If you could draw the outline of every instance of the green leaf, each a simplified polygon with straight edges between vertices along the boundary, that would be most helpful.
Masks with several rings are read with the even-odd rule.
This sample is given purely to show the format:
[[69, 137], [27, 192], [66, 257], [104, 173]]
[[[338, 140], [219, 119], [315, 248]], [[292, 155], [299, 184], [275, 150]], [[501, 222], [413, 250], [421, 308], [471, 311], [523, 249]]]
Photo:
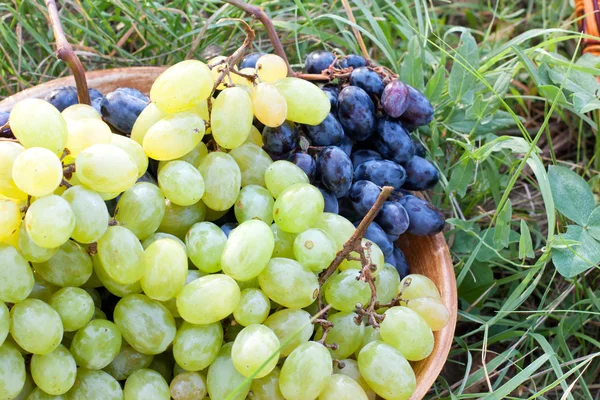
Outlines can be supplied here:
[[591, 213], [586, 224], [586, 227], [590, 235], [596, 240], [600, 241], [600, 207], [596, 207]]
[[512, 46], [513, 50], [522, 63], [525, 68], [529, 74], [534, 80], [537, 86], [544, 85], [548, 83], [548, 79], [546, 79], [543, 75], [539, 73], [535, 65], [531, 60], [522, 50], [519, 46]]
[[508, 247], [509, 243], [509, 236], [511, 231], [512, 209], [512, 205], [509, 199], [499, 213], [496, 222], [496, 229], [494, 233], [494, 242], [496, 246], [500, 245], [504, 248]]
[[[466, 134], [470, 134], [474, 131], [477, 136], [492, 133], [497, 133], [498, 131], [512, 127], [516, 125], [516, 123], [512, 116], [507, 112], [503, 111], [497, 111], [489, 122], [483, 123], [475, 119], [468, 119], [465, 114], [465, 111], [460, 110], [456, 110], [450, 119], [447, 124], [448, 128]], [[522, 122], [526, 121], [521, 116]]]
[[482, 94], [478, 94], [472, 104], [467, 110], [465, 114], [467, 118], [472, 119], [480, 120], [484, 118], [487, 107], [489, 103], [488, 101], [484, 101]]
[[551, 103], [555, 101], [558, 103], [556, 104], [568, 105], [570, 104], [567, 100], [564, 93], [560, 89], [559, 87], [552, 85], [543, 85], [538, 87], [541, 94]]
[[548, 171], [552, 194], [556, 209], [565, 216], [580, 225], [584, 225], [587, 221], [595, 206], [595, 200], [591, 189], [582, 177], [567, 168], [559, 166], [549, 166]]
[[494, 275], [489, 263], [480, 263], [476, 262], [471, 266], [470, 273], [467, 274], [458, 289], [458, 293], [460, 297], [469, 303], [473, 303], [487, 290], [494, 284]]
[[457, 49], [457, 54], [450, 74], [448, 90], [451, 97], [457, 102], [461, 102], [464, 96], [475, 84], [476, 78], [471, 70], [479, 68], [479, 54], [477, 44], [470, 31], [466, 30], [461, 34], [460, 43]]
[[443, 92], [445, 81], [445, 68], [437, 68], [436, 72], [432, 76], [427, 83], [424, 94], [431, 102], [435, 104], [440, 98]]
[[[496, 228], [490, 228], [490, 229], [482, 231], [479, 236], [485, 238], [484, 242], [488, 246], [481, 246], [476, 256], [476, 260], [483, 262], [498, 259], [498, 253], [500, 253], [502, 249], [502, 245], [496, 244], [494, 239], [495, 235]], [[509, 236], [508, 238], [509, 244], [519, 242], [519, 235], [516, 231], [509, 230]]]
[[512, 75], [508, 73], [504, 72], [501, 72], [493, 85], [493, 89], [495, 93], [499, 96], [503, 97], [507, 92], [510, 86], [510, 84], [512, 80]]
[[507, 398], [508, 396], [524, 382], [530, 379], [534, 372], [535, 372], [543, 366], [553, 354], [543, 354], [537, 358], [521, 371], [515, 375], [507, 382], [495, 390], [495, 391], [482, 399], [487, 400], [499, 400]]
[[468, 187], [474, 180], [475, 164], [472, 159], [466, 158], [462, 160], [453, 168], [451, 178], [448, 185], [448, 191], [455, 190], [460, 197], [464, 197], [466, 193]]
[[402, 62], [400, 72], [400, 79], [404, 82], [409, 84], [420, 91], [424, 91], [424, 78], [422, 58], [422, 47], [419, 38], [416, 34], [410, 40], [408, 44], [408, 51]]
[[572, 239], [581, 243], [576, 246], [567, 246], [564, 248], [553, 248], [552, 253], [552, 260], [557, 271], [563, 276], [567, 278], [572, 278], [581, 273], [597, 265], [600, 260], [600, 243], [591, 236], [588, 231], [577, 225], [568, 225], [566, 233], [560, 236], [556, 235], [554, 239], [558, 245]]
[[573, 97], [573, 106], [576, 112], [581, 113], [579, 114], [584, 114], [597, 109], [600, 109], [600, 100], [594, 95], [587, 93], [574, 93], [572, 99]]
[[519, 259], [531, 258], [535, 258], [535, 254], [533, 249], [532, 240], [529, 228], [527, 224], [524, 220], [521, 220], [520, 225], [520, 233], [521, 231], [519, 242]]

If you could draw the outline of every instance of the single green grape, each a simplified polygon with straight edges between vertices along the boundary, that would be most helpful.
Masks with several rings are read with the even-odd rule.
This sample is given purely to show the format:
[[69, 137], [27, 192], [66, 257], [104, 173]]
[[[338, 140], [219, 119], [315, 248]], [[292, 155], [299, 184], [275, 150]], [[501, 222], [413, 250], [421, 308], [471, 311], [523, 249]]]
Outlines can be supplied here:
[[189, 400], [204, 399], [208, 392], [206, 384], [206, 380], [202, 374], [195, 372], [185, 372], [176, 375], [170, 383], [170, 395], [173, 400]]
[[93, 243], [100, 239], [105, 232], [108, 226], [109, 214], [106, 204], [99, 194], [90, 189], [80, 186], [73, 186], [65, 191], [62, 196], [68, 203], [75, 216], [75, 226], [71, 236], [72, 238], [80, 243]]
[[277, 224], [273, 223], [271, 226], [274, 238], [274, 248], [273, 252], [272, 257], [280, 257], [294, 259], [293, 245], [297, 234], [283, 231]]
[[253, 400], [285, 400], [283, 396], [279, 387], [280, 367], [275, 367], [267, 376], [260, 378], [252, 380], [251, 390], [253, 394]]
[[246, 377], [261, 378], [269, 374], [275, 367], [279, 359], [279, 350], [280, 343], [274, 332], [266, 326], [258, 324], [254, 324], [246, 327], [238, 334], [233, 344], [231, 355], [233, 363], [238, 372]]
[[215, 274], [202, 277], [186, 285], [177, 297], [177, 308], [182, 318], [186, 321], [195, 324], [208, 324], [219, 321], [226, 317], [234, 311], [239, 304], [240, 298], [240, 290], [236, 282], [229, 276], [222, 274]]
[[283, 364], [280, 374], [280, 389], [285, 399], [290, 400], [316, 399], [319, 395], [326, 387], [332, 373], [332, 358], [326, 347], [319, 343], [313, 342], [306, 342], [296, 348], [288, 357]]
[[242, 188], [234, 205], [234, 211], [236, 218], [239, 223], [250, 220], [260, 220], [268, 224], [273, 223], [273, 210], [274, 200], [268, 190], [263, 187], [256, 185], [249, 185]]
[[127, 152], [116, 146], [108, 144], [97, 144], [84, 149], [77, 157], [75, 163], [76, 165], [77, 177], [84, 185], [96, 191], [104, 193], [111, 193], [122, 192], [128, 189], [136, 182], [138, 175], [138, 167], [134, 160]]
[[289, 187], [282, 192], [277, 199], [274, 205], [273, 215], [275, 223], [286, 232], [297, 233], [301, 232], [316, 225], [324, 209], [324, 200], [320, 191], [315, 187], [306, 183], [299, 183]]
[[[328, 332], [325, 343], [330, 345], [334, 343], [338, 346], [335, 349], [329, 348], [331, 354], [334, 359], [340, 359], [349, 357], [355, 352], [362, 343], [364, 334], [364, 324], [357, 325], [355, 321], [357, 315], [353, 312], [339, 312], [332, 315], [327, 319], [334, 325]], [[322, 330], [320, 327], [315, 337], [318, 341], [322, 336]]]
[[39, 147], [33, 147], [21, 152], [14, 161], [12, 168], [12, 177], [17, 187], [22, 191], [32, 196], [39, 197], [45, 196], [54, 192], [61, 182], [63, 177], [63, 168], [60, 160], [55, 153], [45, 148]]
[[360, 271], [352, 269], [340, 272], [340, 273], [332, 279], [331, 283], [324, 292], [326, 301], [336, 309], [340, 311], [350, 312], [355, 309], [357, 304], [368, 305], [371, 295], [371, 289], [368, 283], [357, 278], [360, 276]]
[[70, 207], [68, 202], [59, 196], [55, 195], [50, 195], [36, 199], [31, 205], [26, 212], [25, 221], [27, 232], [34, 243], [41, 247], [48, 248], [55, 248], [60, 246], [66, 242], [70, 238], [75, 226], [75, 215]]
[[337, 253], [336, 244], [329, 234], [320, 229], [312, 228], [301, 233], [294, 239], [293, 250], [295, 259], [310, 270], [315, 272], [319, 272], [327, 268], [334, 259]]
[[395, 267], [390, 264], [385, 263], [383, 268], [377, 276], [375, 280], [376, 294], [377, 295], [376, 299], [380, 304], [384, 304], [388, 303], [398, 295], [398, 289], [400, 282], [400, 277]]
[[370, 343], [374, 341], [382, 341], [382, 340], [379, 329], [377, 329], [370, 325], [366, 326], [365, 325], [364, 331], [363, 338], [362, 342], [355, 352], [355, 356], [359, 356], [358, 355], [361, 349], [369, 343]]
[[140, 369], [131, 374], [127, 379], [124, 386], [123, 395], [123, 400], [170, 400], [170, 392], [168, 384], [162, 375], [157, 372], [150, 369]]
[[311, 125], [318, 125], [326, 118], [330, 111], [331, 105], [327, 96], [319, 87], [308, 81], [302, 79], [291, 77], [284, 78], [274, 82], [274, 86], [278, 89], [285, 99], [287, 104], [287, 114], [286, 119], [297, 123]]
[[264, 176], [267, 169], [273, 162], [270, 156], [259, 146], [253, 143], [245, 143], [240, 146], [230, 151], [229, 154], [236, 161], [241, 173], [241, 186], [256, 185], [265, 187], [265, 180]]
[[59, 290], [52, 295], [48, 303], [52, 308], [56, 310], [60, 317], [63, 325], [64, 331], [69, 332], [76, 331], [83, 327], [92, 319], [95, 308], [94, 301], [91, 295], [83, 289], [74, 287], [66, 287]]
[[67, 348], [60, 344], [55, 350], [48, 354], [44, 355], [33, 355], [30, 367], [32, 376], [34, 381], [37, 386], [46, 393], [52, 395], [60, 395], [66, 393], [74, 385], [77, 373], [77, 368], [75, 360]]
[[260, 148], [262, 148], [263, 144], [262, 133], [253, 125], [251, 129], [251, 130], [250, 134], [246, 140], [245, 144], [248, 143], [253, 144], [259, 147]]
[[101, 114], [93, 107], [89, 105], [85, 104], [75, 104], [68, 107], [61, 112], [62, 115], [65, 120], [77, 120], [93, 118], [92, 119], [102, 120]]
[[31, 269], [28, 263], [18, 251], [11, 245], [4, 243], [0, 243], [0, 275], [0, 300], [6, 302], [17, 303], [27, 298], [30, 294], [34, 286], [34, 277]]
[[17, 202], [10, 199], [4, 199], [0, 198], [0, 240], [7, 238], [12, 235], [14, 231], [18, 230], [21, 224], [21, 214]]
[[50, 299], [52, 295], [60, 289], [60, 288], [44, 280], [34, 271], [33, 275], [34, 279], [34, 284], [30, 294], [29, 294], [28, 298], [33, 298], [41, 300], [47, 303]]
[[36, 271], [44, 280], [54, 285], [61, 287], [66, 287], [70, 286], [77, 287], [83, 285], [91, 276], [93, 269], [92, 260], [88, 253], [79, 245], [73, 241], [69, 240], [59, 248], [52, 258], [45, 262], [32, 264]]
[[240, 303], [233, 313], [236, 322], [243, 326], [248, 326], [254, 324], [262, 324], [268, 316], [270, 311], [270, 302], [268, 298], [261, 290], [254, 288], [249, 288], [241, 291]]
[[63, 326], [59, 314], [51, 307], [43, 301], [36, 299], [27, 299], [14, 305], [11, 310], [11, 335], [20, 347], [29, 352], [42, 355], [48, 354], [55, 350], [61, 342], [63, 334]]
[[171, 234], [183, 240], [187, 232], [195, 223], [203, 221], [206, 214], [206, 205], [201, 201], [190, 206], [179, 206], [167, 200], [165, 202], [165, 211], [164, 216], [159, 226], [158, 231]]
[[8, 335], [10, 327], [10, 316], [9, 311], [5, 303], [3, 301], [0, 305], [0, 347], [4, 342]]
[[248, 136], [252, 127], [253, 115], [253, 104], [250, 96], [245, 90], [240, 87], [231, 87], [223, 89], [213, 102], [211, 117], [211, 127], [214, 140], [222, 147], [228, 149], [232, 149], [237, 147], [244, 143]]
[[123, 150], [129, 154], [136, 164], [138, 168], [138, 178], [142, 177], [146, 172], [148, 168], [149, 161], [146, 155], [142, 146], [137, 142], [125, 136], [117, 134], [112, 134], [110, 137], [110, 144], [119, 148]]
[[[95, 116], [92, 118], [65, 119], [67, 123], [68, 135], [67, 142], [65, 146], [70, 152], [70, 156], [74, 158], [84, 149], [95, 144], [109, 144], [111, 140], [111, 129], [102, 119]], [[97, 111], [95, 115], [99, 115]]]
[[222, 345], [223, 337], [223, 328], [219, 322], [205, 325], [195, 325], [184, 321], [178, 330], [173, 343], [173, 354], [177, 364], [188, 371], [199, 371], [204, 369], [210, 365], [216, 358]]
[[[377, 276], [384, 267], [385, 261], [383, 253], [377, 244], [367, 239], [361, 239], [361, 245], [364, 251], [365, 257], [371, 262], [371, 272], [372, 276]], [[358, 270], [363, 268], [362, 262], [357, 260], [352, 260], [344, 259], [340, 265], [339, 270], [344, 271], [350, 269]], [[349, 255], [359, 260], [360, 256], [357, 252], [351, 252]]]
[[25, 149], [21, 144], [8, 141], [2, 141], [0, 144], [0, 195], [6, 196], [10, 198], [21, 200], [27, 199], [27, 194], [18, 189], [12, 177], [12, 167], [15, 160]]
[[19, 395], [25, 384], [26, 378], [26, 369], [23, 357], [17, 348], [11, 343], [5, 342], [0, 348], [0, 397], [4, 399], [13, 399]]
[[47, 261], [55, 255], [59, 248], [47, 248], [41, 247], [34, 243], [27, 232], [25, 224], [21, 224], [19, 228], [19, 236], [18, 243], [22, 256], [28, 261], [36, 263], [43, 262]]
[[104, 368], [112, 362], [120, 352], [122, 338], [118, 328], [114, 323], [106, 320], [98, 319], [91, 321], [84, 327], [77, 331], [72, 341], [70, 350], [79, 366], [95, 370]]
[[[217, 357], [208, 369], [207, 380], [207, 387], [209, 395], [211, 399], [220, 399], [241, 400], [246, 399], [250, 389], [250, 384], [239, 387], [246, 379], [243, 375], [238, 372], [234, 366], [231, 356], [233, 343], [226, 343], [220, 350]], [[232, 392], [238, 390], [235, 396]]]
[[[29, 396], [33, 393], [34, 389], [38, 390], [33, 379], [30, 374], [31, 373], [26, 373], [25, 383], [24, 383], [23, 387], [20, 392], [13, 400], [29, 400], [30, 398]], [[31, 399], [31, 400], [35, 400], [38, 398], [36, 397], [32, 398]]]
[[418, 313], [426, 322], [433, 331], [438, 331], [445, 327], [449, 323], [450, 315], [449, 310], [442, 304], [440, 300], [429, 297], [421, 297], [408, 301], [406, 306], [410, 309]]
[[273, 54], [266, 54], [260, 57], [259, 57], [256, 63], [256, 71], [259, 77], [262, 82], [273, 82], [286, 77], [288, 73], [288, 68], [286, 62], [280, 56]]
[[54, 106], [47, 102], [39, 99], [31, 98], [20, 101], [16, 104], [11, 111], [9, 122], [11, 130], [20, 143], [26, 148], [39, 147], [45, 148], [56, 154], [60, 154], [65, 147], [68, 135], [66, 122], [62, 115]]
[[115, 211], [115, 218], [119, 225], [129, 229], [138, 239], [143, 240], [153, 234], [159, 227], [166, 213], [165, 199], [162, 191], [157, 185], [147, 182], [139, 182], [123, 193], [118, 202]]
[[318, 279], [314, 273], [294, 260], [282, 258], [272, 258], [265, 269], [261, 272], [258, 278], [260, 286], [263, 291], [270, 299], [287, 308], [302, 308], [311, 304], [316, 298], [318, 291]]
[[200, 142], [204, 136], [205, 132], [205, 125], [204, 120], [194, 113], [187, 111], [169, 115], [160, 120], [150, 127], [144, 136], [142, 145], [145, 152], [148, 157], [159, 161], [166, 160], [173, 160], [185, 155], [194, 149]]
[[240, 191], [241, 181], [241, 171], [234, 159], [230, 155], [220, 152], [213, 152], [204, 157], [198, 168], [204, 179], [205, 183], [205, 191], [202, 200], [208, 207], [214, 210], [224, 210], [230, 208], [235, 202]]
[[309, 181], [308, 177], [304, 171], [296, 165], [291, 162], [283, 160], [278, 160], [269, 165], [265, 172], [264, 180], [267, 188], [274, 198], [278, 198], [284, 190], [296, 184], [303, 183], [308, 184]]
[[352, 223], [342, 216], [336, 214], [324, 212], [320, 217], [315, 227], [324, 231], [335, 241], [337, 247], [337, 251], [341, 250], [346, 242], [352, 235], [356, 229]]
[[154, 357], [153, 355], [149, 355], [143, 354], [137, 351], [123, 340], [119, 354], [103, 369], [117, 380], [125, 380], [134, 372], [139, 369], [148, 368]]
[[187, 162], [175, 160], [165, 164], [158, 174], [158, 184], [167, 198], [173, 203], [182, 206], [190, 206], [200, 201], [204, 193], [204, 180], [197, 168]]
[[441, 301], [441, 299], [439, 291], [435, 285], [430, 279], [423, 275], [415, 274], [410, 274], [402, 279], [399, 286], [399, 291], [403, 300], [411, 300], [422, 297], [430, 297]]
[[224, 273], [237, 280], [244, 281], [257, 277], [265, 268], [271, 257], [274, 246], [274, 240], [272, 232], [269, 226], [264, 222], [257, 220], [250, 220], [242, 223], [234, 230], [230, 234], [225, 245], [221, 258], [221, 266]]
[[258, 277], [245, 281], [236, 281], [236, 282], [242, 291], [246, 289], [257, 289], [259, 288]]
[[208, 273], [214, 273], [221, 271], [221, 257], [224, 248], [227, 241], [227, 237], [221, 229], [216, 225], [210, 222], [202, 222], [195, 224], [190, 228], [185, 237], [185, 242], [187, 249], [189, 258], [199, 270]]
[[287, 104], [285, 99], [278, 89], [270, 83], [263, 81], [253, 88], [251, 99], [255, 116], [260, 122], [269, 127], [277, 127], [283, 124], [287, 115]]
[[137, 237], [129, 229], [119, 226], [110, 226], [107, 230], [105, 234], [98, 242], [98, 255], [107, 274], [115, 281], [122, 284], [130, 284], [139, 280], [142, 276], [144, 272], [144, 253], [143, 248]]
[[[215, 84], [225, 67], [227, 56], [220, 55], [212, 58], [208, 60], [207, 65], [212, 66], [211, 71], [212, 78]], [[220, 82], [216, 89], [219, 90], [223, 90], [228, 87], [225, 84], [225, 79]], [[237, 65], [233, 68], [237, 70]]]
[[142, 291], [141, 284], [139, 280], [129, 284], [122, 284], [113, 279], [107, 272], [100, 258], [96, 255], [97, 256], [92, 257], [94, 271], [99, 280], [106, 289], [111, 293], [119, 297], [125, 297], [126, 295], [133, 294], [141, 293]]
[[[197, 169], [200, 164], [201, 160], [208, 154], [208, 150], [206, 144], [200, 142], [194, 149], [187, 153], [183, 156], [176, 159], [182, 161], [186, 162], [192, 165]], [[158, 171], [160, 172], [161, 168], [169, 161], [160, 161], [159, 164]]]
[[99, 370], [91, 370], [84, 368], [78, 368], [76, 380], [74, 386], [67, 393], [65, 397], [73, 400], [96, 399], [101, 395], [102, 400], [123, 400], [123, 391], [118, 381], [106, 372]]
[[148, 248], [151, 244], [158, 240], [163, 239], [171, 239], [175, 241], [183, 247], [187, 254], [187, 246], [182, 240], [175, 236], [167, 233], [160, 232], [156, 232], [150, 236], [142, 241], [142, 245], [144, 249]]
[[108, 319], [106, 315], [100, 308], [96, 307], [94, 311], [94, 316], [93, 314], [92, 320], [101, 319], [106, 320]]
[[184, 286], [188, 270], [188, 263], [185, 249], [177, 242], [171, 239], [160, 239], [151, 244], [144, 252], [144, 273], [141, 279], [142, 288], [147, 296], [155, 300], [166, 301], [175, 297], [181, 290]]
[[131, 139], [135, 141], [142, 146], [144, 138], [148, 131], [154, 124], [162, 119], [168, 115], [168, 113], [162, 111], [157, 107], [155, 103], [149, 103], [144, 109], [138, 117], [135, 122], [132, 129], [131, 135]]
[[368, 400], [375, 400], [376, 396], [375, 392], [371, 389], [360, 373], [357, 360], [351, 359], [342, 359], [337, 362], [334, 362], [333, 371], [334, 375], [339, 374], [345, 375], [356, 381], [364, 391], [366, 395]]
[[[252, 85], [253, 81], [249, 79], [244, 76], [236, 74], [232, 74], [231, 77], [233, 84], [247, 90], [250, 95]], [[242, 68], [239, 72], [242, 74], [247, 75], [256, 76], [256, 72], [255, 68], [248, 67]]]
[[361, 386], [353, 379], [343, 374], [333, 374], [330, 378], [325, 388], [319, 395], [319, 400], [368, 400], [367, 395]]
[[397, 306], [389, 309], [384, 313], [385, 317], [380, 326], [380, 335], [384, 342], [394, 347], [409, 361], [419, 361], [429, 356], [433, 349], [434, 343], [434, 339], [432, 331], [425, 320], [416, 312], [404, 306]]

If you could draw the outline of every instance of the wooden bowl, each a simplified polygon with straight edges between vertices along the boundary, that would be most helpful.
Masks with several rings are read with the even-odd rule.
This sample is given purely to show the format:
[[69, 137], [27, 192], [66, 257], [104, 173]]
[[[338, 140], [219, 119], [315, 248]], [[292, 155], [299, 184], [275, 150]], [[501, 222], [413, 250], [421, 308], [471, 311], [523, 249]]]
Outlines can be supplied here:
[[[455, 274], [447, 245], [442, 234], [431, 237], [418, 237], [405, 234], [400, 238], [400, 245], [411, 267], [411, 272], [425, 275], [435, 283], [440, 291], [443, 303], [450, 311], [450, 323], [443, 329], [434, 333], [435, 345], [432, 354], [426, 359], [419, 362], [412, 363], [417, 379], [417, 388], [410, 400], [420, 400], [425, 396], [441, 371], [446, 361], [453, 339], [457, 315], [457, 292]], [[154, 80], [166, 68], [162, 67], [133, 67], [128, 68], [93, 71], [86, 74], [89, 87], [98, 89], [103, 93], [107, 93], [119, 87], [131, 87], [148, 94]], [[57, 87], [76, 84], [71, 76], [50, 81], [23, 91], [0, 102], [0, 111], [9, 111], [18, 101], [31, 97], [42, 98]]]

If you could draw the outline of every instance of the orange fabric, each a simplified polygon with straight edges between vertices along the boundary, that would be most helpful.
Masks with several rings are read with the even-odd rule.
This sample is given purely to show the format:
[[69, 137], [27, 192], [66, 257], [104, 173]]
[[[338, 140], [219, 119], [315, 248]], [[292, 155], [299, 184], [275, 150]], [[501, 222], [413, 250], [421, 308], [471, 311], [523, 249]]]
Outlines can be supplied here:
[[581, 31], [589, 35], [599, 37], [596, 39], [584, 38], [583, 43], [583, 53], [591, 53], [595, 55], [600, 55], [600, 4], [598, 0], [575, 0], [575, 9], [578, 20], [579, 27]]

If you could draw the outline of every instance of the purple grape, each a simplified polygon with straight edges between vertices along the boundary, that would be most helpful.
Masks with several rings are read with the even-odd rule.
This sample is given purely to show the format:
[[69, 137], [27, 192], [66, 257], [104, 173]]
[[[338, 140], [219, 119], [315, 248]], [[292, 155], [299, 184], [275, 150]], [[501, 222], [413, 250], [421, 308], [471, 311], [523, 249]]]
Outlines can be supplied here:
[[400, 164], [405, 164], [414, 156], [415, 150], [411, 139], [408, 133], [399, 121], [388, 118], [380, 118], [377, 125], [377, 133], [374, 139], [374, 143], [377, 150], [384, 158], [389, 159]]
[[341, 125], [334, 115], [330, 113], [327, 116], [324, 121], [317, 125], [312, 126], [310, 125], [305, 125], [306, 134], [313, 146], [323, 146], [340, 145], [344, 137], [344, 131]]
[[426, 156], [426, 150], [424, 146], [422, 145], [420, 141], [413, 138], [412, 140], [414, 148], [415, 148], [415, 155], [420, 157], [425, 158]]
[[344, 136], [342, 142], [338, 147], [342, 149], [349, 157], [351, 156], [354, 143], [348, 136]]
[[338, 204], [339, 210], [338, 214], [342, 216], [351, 221], [354, 220], [360, 220], [363, 216], [359, 215], [356, 211], [354, 207], [352, 202], [348, 196], [346, 196], [338, 199]]
[[305, 69], [307, 73], [312, 74], [320, 74], [324, 70], [328, 68], [335, 60], [334, 54], [328, 51], [315, 51], [310, 53], [307, 57], [305, 61]]
[[409, 227], [409, 216], [407, 212], [401, 204], [397, 202], [385, 201], [375, 220], [387, 234], [395, 236], [404, 233]]
[[230, 222], [228, 223], [226, 223], [221, 226], [221, 229], [225, 234], [228, 237], [232, 230], [233, 230], [239, 225], [238, 223]]
[[369, 181], [361, 180], [355, 182], [348, 193], [348, 196], [355, 210], [360, 217], [363, 218], [375, 203], [381, 191], [380, 187]]
[[403, 185], [404, 189], [421, 191], [429, 189], [435, 186], [439, 180], [439, 172], [431, 162], [419, 156], [415, 156], [405, 165], [406, 175], [406, 180]]
[[[68, 107], [75, 104], [78, 104], [78, 99], [77, 90], [75, 86], [63, 86], [55, 89], [47, 95], [44, 99], [49, 102], [54, 106], [61, 112]], [[97, 98], [103, 96], [97, 89], [89, 88], [88, 92], [92, 101]]]
[[333, 87], [323, 87], [322, 89], [327, 96], [330, 102], [331, 107], [330, 110], [331, 113], [337, 113], [338, 98], [339, 92], [337, 88]]
[[392, 161], [386, 160], [369, 160], [357, 166], [354, 171], [354, 180], [368, 180], [379, 186], [391, 186], [397, 189], [403, 185], [406, 179], [406, 172], [402, 166]]
[[413, 195], [406, 195], [400, 201], [400, 203], [404, 208], [408, 214], [409, 218], [409, 223], [408, 232], [417, 236], [427, 236], [437, 234], [443, 230], [445, 222], [442, 213], [436, 208], [428, 202]]
[[287, 160], [293, 163], [304, 171], [308, 177], [310, 182], [313, 182], [316, 176], [316, 162], [308, 153], [298, 152], [291, 155]]
[[6, 124], [9, 118], [10, 114], [11, 113], [0, 111], [0, 126], [2, 126]]
[[[393, 242], [389, 240], [386, 234], [382, 228], [376, 222], [372, 222], [368, 227], [364, 234], [364, 238], [370, 240], [376, 244], [382, 251], [386, 259], [392, 256], [394, 247]], [[356, 221], [354, 224], [357, 228], [360, 223], [360, 221]]]
[[361, 164], [367, 161], [376, 160], [382, 160], [382, 156], [377, 152], [373, 150], [367, 149], [361, 149], [352, 153], [351, 159], [355, 168]]
[[262, 56], [266, 54], [267, 53], [259, 52], [254, 52], [256, 53], [251, 53], [246, 56], [242, 59], [238, 65], [238, 67], [240, 70], [244, 68], [255, 68], [257, 60]]
[[401, 120], [411, 126], [416, 127], [429, 124], [433, 119], [434, 112], [432, 104], [429, 101], [421, 92], [407, 84], [409, 93], [408, 100], [408, 106], [401, 116]]
[[317, 186], [321, 192], [323, 196], [324, 200], [324, 212], [327, 212], [337, 214], [339, 213], [339, 205], [338, 200], [335, 194], [320, 185]]
[[148, 104], [149, 99], [140, 92], [134, 89], [128, 88], [119, 88], [103, 97], [100, 104], [101, 113], [105, 121], [123, 133], [130, 133], [135, 122], [140, 114]]
[[399, 80], [393, 80], [385, 86], [381, 98], [381, 102], [385, 112], [391, 117], [396, 118], [400, 117], [407, 109], [409, 105], [409, 87]]
[[341, 60], [340, 66], [343, 68], [349, 68], [347, 67], [358, 68], [363, 67], [367, 65], [366, 59], [363, 57], [355, 54], [351, 54]]
[[320, 180], [324, 187], [335, 194], [337, 198], [345, 196], [349, 191], [352, 184], [353, 170], [352, 162], [346, 153], [338, 147], [330, 146], [321, 151], [317, 159], [317, 173]]
[[299, 141], [299, 134], [295, 125], [289, 121], [285, 121], [283, 124], [275, 128], [269, 127], [265, 127], [262, 132], [263, 140], [263, 146], [270, 154], [275, 153], [279, 154], [288, 153], [297, 148]]
[[380, 96], [384, 90], [383, 80], [375, 71], [371, 70], [366, 67], [360, 67], [353, 70], [350, 76], [350, 84], [361, 88], [367, 92], [370, 95]]
[[338, 99], [338, 118], [347, 136], [356, 141], [362, 141], [367, 139], [372, 136], [375, 131], [376, 124], [375, 107], [373, 102], [367, 93], [362, 89], [356, 86], [346, 86], [340, 93]]
[[400, 248], [395, 247], [393, 253], [393, 263], [389, 261], [396, 269], [400, 275], [400, 279], [402, 279], [406, 276], [410, 274], [410, 270], [408, 262], [404, 254]]

